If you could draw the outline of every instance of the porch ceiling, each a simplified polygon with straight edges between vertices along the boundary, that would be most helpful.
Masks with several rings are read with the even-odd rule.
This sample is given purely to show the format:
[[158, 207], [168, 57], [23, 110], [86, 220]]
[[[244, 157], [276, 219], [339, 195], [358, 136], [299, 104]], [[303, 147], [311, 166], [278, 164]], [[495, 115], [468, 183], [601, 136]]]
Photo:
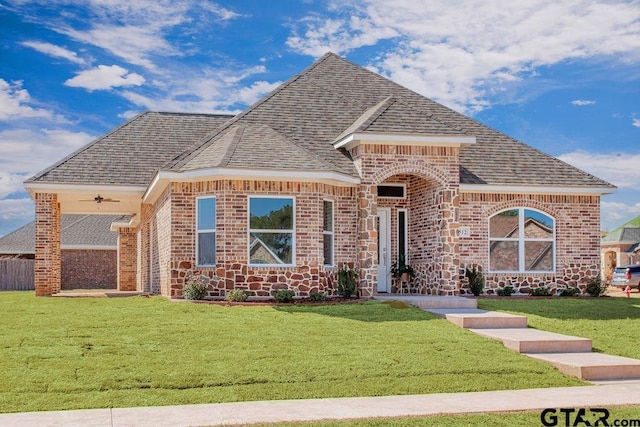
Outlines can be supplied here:
[[86, 214], [90, 215], [103, 214], [130, 215], [135, 219], [130, 226], [135, 226], [139, 220], [143, 195], [146, 187], [128, 186], [99, 186], [77, 185], [47, 185], [46, 188], [41, 185], [25, 185], [33, 199], [37, 192], [57, 194], [61, 214]]

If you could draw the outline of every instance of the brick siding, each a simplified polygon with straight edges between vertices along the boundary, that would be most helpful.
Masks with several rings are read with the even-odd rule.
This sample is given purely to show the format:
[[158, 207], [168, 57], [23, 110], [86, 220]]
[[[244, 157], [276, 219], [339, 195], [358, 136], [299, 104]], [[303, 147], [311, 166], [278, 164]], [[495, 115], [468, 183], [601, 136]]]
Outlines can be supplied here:
[[[470, 237], [460, 239], [460, 254], [461, 260], [460, 279], [462, 286], [461, 293], [468, 293], [464, 271], [465, 266], [478, 265], [483, 268], [485, 276], [485, 294], [494, 294], [498, 287], [513, 286], [518, 294], [528, 294], [530, 290], [542, 286], [546, 286], [553, 290], [567, 286], [576, 287], [584, 291], [587, 280], [598, 275], [600, 268], [600, 204], [598, 196], [499, 194], [482, 194], [462, 193], [460, 205], [460, 225], [470, 227]], [[489, 218], [502, 210], [519, 207], [532, 208], [542, 211], [555, 219], [556, 233], [555, 273], [493, 273], [486, 271], [489, 264]]]
[[61, 266], [60, 235], [60, 209], [57, 197], [57, 194], [43, 193], [35, 193], [35, 248], [34, 281], [36, 296], [49, 296], [60, 292]]
[[[333, 200], [335, 213], [334, 236], [335, 243], [334, 256], [337, 267], [346, 264], [353, 266], [358, 258], [355, 249], [356, 225], [353, 219], [356, 215], [355, 190], [349, 187], [340, 187], [318, 183], [274, 182], [233, 180], [222, 180], [190, 183], [172, 183], [163, 197], [151, 208], [140, 229], [144, 236], [144, 229], [157, 224], [157, 240], [150, 243], [158, 247], [161, 282], [159, 293], [169, 297], [181, 297], [186, 276], [196, 274], [209, 279], [209, 296], [222, 298], [230, 289], [245, 289], [253, 296], [270, 296], [274, 290], [287, 288], [295, 291], [297, 296], [306, 296], [312, 292], [335, 293], [335, 267], [324, 267], [323, 260], [322, 208], [324, 199]], [[248, 196], [294, 196], [296, 209], [295, 224], [295, 267], [270, 267], [248, 266]], [[197, 196], [216, 196], [216, 267], [196, 267], [195, 243], [196, 239], [196, 200]], [[141, 259], [149, 256], [148, 242], [143, 241]], [[162, 272], [165, 260], [170, 281], [165, 282]], [[139, 278], [146, 278], [145, 273], [140, 273]]]
[[112, 250], [63, 249], [61, 252], [61, 286], [63, 290], [72, 289], [116, 289], [117, 285], [117, 250]]

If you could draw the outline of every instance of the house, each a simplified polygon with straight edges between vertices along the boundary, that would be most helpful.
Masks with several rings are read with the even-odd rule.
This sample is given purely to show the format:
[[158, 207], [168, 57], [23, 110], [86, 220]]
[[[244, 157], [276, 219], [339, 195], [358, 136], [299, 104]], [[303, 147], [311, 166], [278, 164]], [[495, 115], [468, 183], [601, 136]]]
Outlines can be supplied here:
[[[110, 230], [112, 223], [117, 220], [120, 216], [108, 215], [84, 215], [66, 214], [61, 216], [60, 223], [61, 239], [60, 244], [61, 260], [61, 289], [68, 289], [90, 288], [115, 289], [117, 285], [117, 270], [116, 266], [118, 233]], [[35, 256], [35, 220], [0, 238], [0, 259], [24, 259], [33, 260]], [[34, 289], [33, 272], [27, 276], [32, 280], [19, 288], [24, 289]], [[34, 263], [29, 263], [32, 271]]]
[[601, 250], [603, 270], [603, 276], [605, 280], [611, 280], [614, 269], [618, 266], [623, 266], [633, 264], [640, 262], [640, 216], [635, 218], [605, 234], [602, 238], [601, 243]]
[[[25, 185], [36, 203], [36, 295], [49, 295], [59, 292], [60, 238], [60, 213], [125, 214], [129, 220], [119, 224], [118, 289], [151, 292], [173, 298], [181, 298], [186, 276], [197, 273], [209, 281], [209, 296], [222, 297], [230, 289], [245, 289], [255, 296], [269, 296], [274, 289], [290, 288], [300, 297], [315, 291], [334, 293], [337, 269], [344, 265], [359, 269], [358, 293], [364, 297], [393, 291], [390, 266], [402, 254], [416, 272], [411, 291], [422, 294], [451, 295], [467, 292], [464, 271], [470, 265], [480, 266], [485, 274], [487, 293], [500, 286], [512, 285], [518, 293], [542, 285], [581, 286], [600, 271], [600, 196], [616, 191], [614, 186], [329, 52], [237, 116], [145, 112], [29, 179]], [[504, 216], [512, 223], [505, 234]]]

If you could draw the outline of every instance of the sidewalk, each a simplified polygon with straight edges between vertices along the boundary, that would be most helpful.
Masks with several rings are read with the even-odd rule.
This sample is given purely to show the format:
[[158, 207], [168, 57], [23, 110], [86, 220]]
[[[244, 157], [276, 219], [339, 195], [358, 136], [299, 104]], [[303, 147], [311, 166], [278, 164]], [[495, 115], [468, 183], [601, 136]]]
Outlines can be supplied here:
[[0, 414], [0, 426], [33, 427], [73, 426], [94, 427], [146, 426], [161, 427], [239, 425], [262, 423], [389, 417], [501, 412], [526, 410], [537, 411], [547, 408], [579, 408], [600, 407], [607, 408], [624, 405], [640, 405], [640, 381], [627, 381], [593, 386], [464, 393], [348, 398], [246, 402], [154, 407], [101, 409], [7, 414]]

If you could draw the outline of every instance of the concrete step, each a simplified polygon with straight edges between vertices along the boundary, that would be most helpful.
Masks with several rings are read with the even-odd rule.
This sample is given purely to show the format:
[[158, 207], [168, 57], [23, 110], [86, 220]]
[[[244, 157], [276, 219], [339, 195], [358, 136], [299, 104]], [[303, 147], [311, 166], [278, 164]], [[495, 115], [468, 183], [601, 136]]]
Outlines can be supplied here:
[[475, 309], [477, 306], [477, 300], [475, 299], [452, 296], [411, 295], [393, 294], [389, 295], [376, 295], [374, 298], [378, 300], [399, 300], [411, 305], [417, 306], [422, 309]]
[[622, 379], [627, 380], [640, 379], [640, 360], [598, 353], [557, 353], [527, 354], [527, 356], [550, 363], [562, 372], [568, 375], [572, 375], [585, 380], [602, 381]]
[[428, 309], [428, 311], [438, 316], [446, 319], [458, 326], [469, 329], [482, 329], [513, 328], [527, 328], [527, 320], [526, 316], [522, 316], [505, 313], [475, 309]]
[[588, 339], [560, 334], [528, 328], [503, 328], [499, 329], [472, 329], [470, 330], [480, 335], [502, 341], [506, 347], [519, 353], [563, 353], [590, 352], [592, 349], [592, 341]]

